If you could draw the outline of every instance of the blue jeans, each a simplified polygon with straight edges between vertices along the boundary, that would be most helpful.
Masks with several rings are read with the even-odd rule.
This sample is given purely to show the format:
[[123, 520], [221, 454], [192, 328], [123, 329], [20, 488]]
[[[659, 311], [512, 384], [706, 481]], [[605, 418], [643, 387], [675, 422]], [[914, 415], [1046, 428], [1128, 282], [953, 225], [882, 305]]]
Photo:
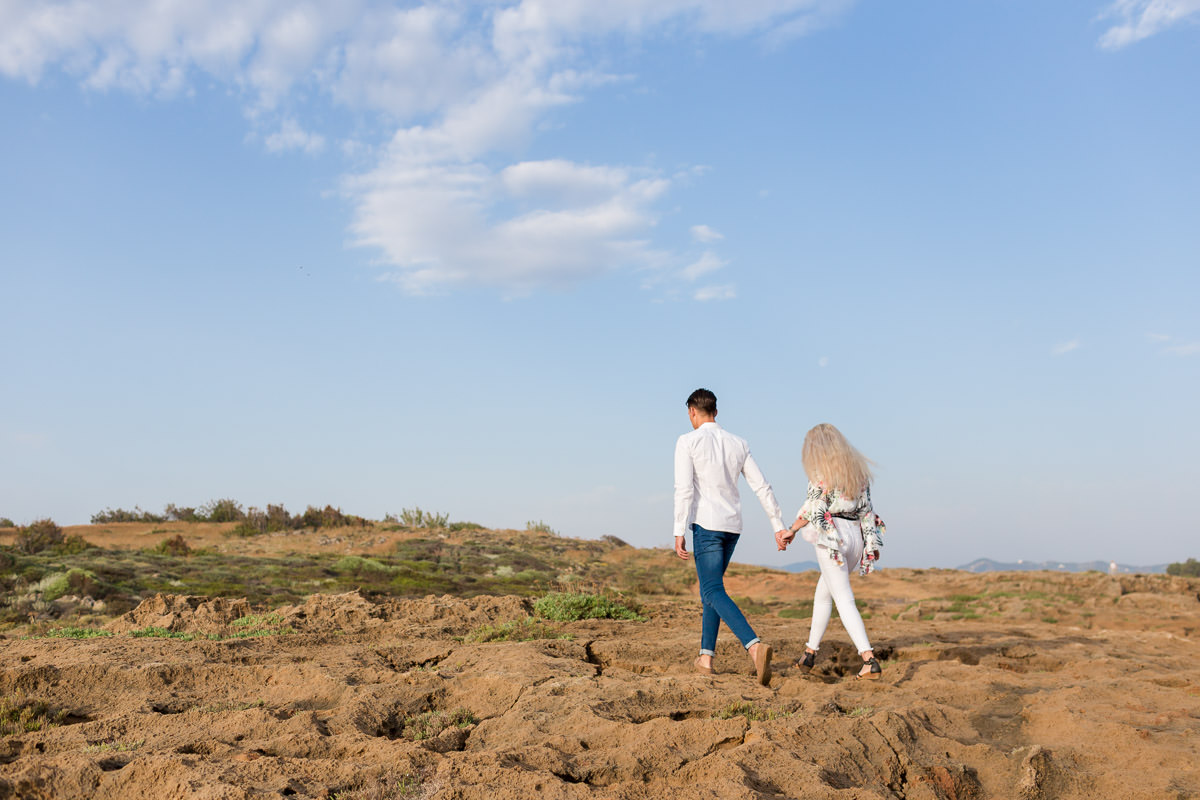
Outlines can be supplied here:
[[715, 655], [715, 647], [719, 625], [722, 620], [747, 649], [759, 640], [743, 614], [726, 592], [723, 581], [723, 577], [741, 534], [707, 530], [697, 524], [692, 524], [693, 550], [703, 608], [701, 646], [700, 654]]

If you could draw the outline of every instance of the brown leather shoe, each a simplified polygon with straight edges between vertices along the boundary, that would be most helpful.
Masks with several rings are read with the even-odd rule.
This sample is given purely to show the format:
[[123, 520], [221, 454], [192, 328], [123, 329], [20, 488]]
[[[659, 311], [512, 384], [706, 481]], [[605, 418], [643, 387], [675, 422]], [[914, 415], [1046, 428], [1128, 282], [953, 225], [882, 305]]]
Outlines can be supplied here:
[[700, 662], [700, 657], [697, 657], [694, 663], [696, 671], [702, 674], [710, 675], [714, 674], [714, 669], [710, 667], [703, 666]]

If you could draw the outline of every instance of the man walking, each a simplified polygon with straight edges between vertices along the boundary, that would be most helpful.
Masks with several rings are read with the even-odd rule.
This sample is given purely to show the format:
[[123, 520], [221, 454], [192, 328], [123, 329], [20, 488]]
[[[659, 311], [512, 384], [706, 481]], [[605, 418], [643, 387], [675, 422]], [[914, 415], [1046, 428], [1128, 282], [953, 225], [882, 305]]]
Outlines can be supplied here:
[[759, 682], [764, 686], [769, 684], [772, 648], [759, 640], [741, 611], [725, 591], [723, 578], [742, 530], [741, 506], [737, 483], [739, 475], [744, 475], [777, 532], [784, 533], [782, 513], [771, 488], [752, 456], [746, 441], [724, 430], [716, 423], [717, 405], [714, 393], [701, 387], [688, 396], [687, 409], [693, 431], [679, 437], [676, 446], [674, 464], [674, 529], [676, 554], [682, 559], [687, 559], [686, 532], [691, 529], [703, 610], [700, 654], [695, 663], [698, 672], [711, 674], [719, 623], [723, 621], [740, 640], [754, 663]]

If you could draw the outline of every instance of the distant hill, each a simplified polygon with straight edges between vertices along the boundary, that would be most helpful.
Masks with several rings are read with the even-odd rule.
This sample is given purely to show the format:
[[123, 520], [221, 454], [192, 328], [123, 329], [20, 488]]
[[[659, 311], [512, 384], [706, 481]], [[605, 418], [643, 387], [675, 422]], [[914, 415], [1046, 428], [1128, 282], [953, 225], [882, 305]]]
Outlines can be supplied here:
[[797, 562], [780, 567], [773, 567], [773, 568], [791, 572], [819, 571], [819, 564], [814, 561]]
[[[958, 567], [958, 569], [975, 573], [1002, 571], [1034, 571], [1043, 570], [1069, 572], [1099, 571], [1105, 573], [1110, 572], [1111, 562], [1103, 561], [1077, 562], [1035, 561], [1000, 562], [985, 558], [976, 560]], [[1141, 573], [1142, 574], [1165, 573], [1167, 564], [1140, 566], [1116, 564], [1116, 572], [1123, 574]]]

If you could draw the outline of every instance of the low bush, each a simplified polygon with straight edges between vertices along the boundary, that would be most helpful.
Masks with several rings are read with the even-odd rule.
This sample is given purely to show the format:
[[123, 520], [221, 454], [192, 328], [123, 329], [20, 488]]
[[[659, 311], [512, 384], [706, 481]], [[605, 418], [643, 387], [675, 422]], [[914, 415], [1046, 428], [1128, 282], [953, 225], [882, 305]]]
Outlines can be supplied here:
[[0, 517], [0, 528], [13, 528], [17, 527], [15, 522], [10, 519], [6, 517]]
[[164, 511], [164, 515], [170, 520], [186, 522], [197, 522], [202, 521], [194, 507], [178, 507], [172, 503], [167, 505]]
[[104, 629], [84, 627], [68, 627], [70, 626], [47, 630], [42, 636], [42, 638], [64, 638], [82, 640], [80, 639], [100, 638], [113, 636], [112, 632]]
[[1169, 575], [1187, 577], [1200, 577], [1200, 562], [1193, 558], [1188, 558], [1185, 562], [1175, 563], [1169, 564], [1165, 572]]
[[535, 601], [534, 606], [535, 613], [543, 618], [562, 622], [589, 619], [610, 619], [644, 621], [649, 619], [621, 602], [608, 596], [602, 595], [568, 592], [553, 592]]
[[540, 521], [528, 521], [526, 524], [526, 531], [548, 534], [557, 536], [559, 534], [551, 528], [551, 526], [544, 522], [539, 520]]
[[64, 543], [65, 536], [61, 527], [54, 523], [52, 519], [47, 518], [37, 520], [26, 526], [20, 527], [13, 545], [20, 551], [27, 554], [35, 554]]
[[166, 521], [167, 517], [163, 515], [159, 515], [144, 511], [136, 506], [132, 512], [121, 508], [115, 509], [108, 508], [91, 516], [91, 524], [105, 524], [131, 522], [158, 523]]
[[201, 507], [196, 516], [201, 521], [217, 523], [237, 522], [242, 520], [246, 516], [241, 504], [231, 499], [213, 500]]
[[[405, 528], [426, 529], [441, 529], [447, 526], [449, 517], [448, 513], [438, 513], [423, 511], [419, 506], [411, 509], [403, 509], [399, 516], [392, 514], [385, 515], [384, 521], [398, 524]], [[456, 523], [456, 525], [469, 526], [473, 523]], [[456, 529], [478, 529], [462, 527]]]
[[172, 538], [164, 539], [150, 551], [160, 555], [164, 555], [179, 558], [187, 557], [192, 553], [192, 549], [188, 544], [181, 534], [178, 534]]

